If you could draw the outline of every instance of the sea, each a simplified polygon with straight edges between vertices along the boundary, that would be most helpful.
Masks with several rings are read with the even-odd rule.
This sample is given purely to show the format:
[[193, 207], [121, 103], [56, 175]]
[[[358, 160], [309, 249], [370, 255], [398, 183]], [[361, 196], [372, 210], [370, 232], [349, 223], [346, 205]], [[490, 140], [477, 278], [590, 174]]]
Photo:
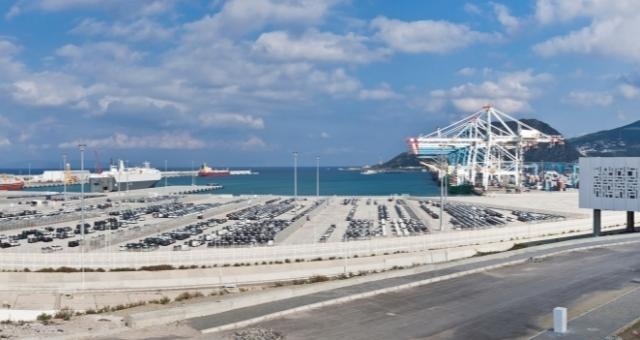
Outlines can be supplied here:
[[[440, 190], [430, 174], [425, 172], [418, 172], [382, 173], [366, 175], [362, 174], [358, 171], [348, 171], [335, 167], [320, 167], [319, 172], [319, 195], [361, 196], [374, 195], [399, 195], [406, 194], [414, 196], [438, 196]], [[219, 194], [248, 195], [254, 194], [294, 195], [294, 171], [292, 167], [265, 167], [263, 168], [250, 168], [256, 175], [237, 175], [221, 177], [175, 177], [166, 179], [166, 185], [171, 186], [196, 184], [194, 185], [219, 184], [224, 188], [214, 191]], [[311, 196], [316, 194], [316, 167], [298, 167], [297, 172], [298, 183], [297, 188], [298, 195]], [[4, 169], [0, 172], [27, 175], [29, 169]], [[31, 191], [63, 191], [62, 187], [27, 188]], [[80, 185], [72, 185], [67, 187], [68, 192], [80, 192]], [[43, 169], [31, 169], [30, 174], [35, 175], [43, 173]], [[164, 177], [156, 186], [166, 186]], [[167, 169], [171, 171], [184, 171], [190, 169]]]

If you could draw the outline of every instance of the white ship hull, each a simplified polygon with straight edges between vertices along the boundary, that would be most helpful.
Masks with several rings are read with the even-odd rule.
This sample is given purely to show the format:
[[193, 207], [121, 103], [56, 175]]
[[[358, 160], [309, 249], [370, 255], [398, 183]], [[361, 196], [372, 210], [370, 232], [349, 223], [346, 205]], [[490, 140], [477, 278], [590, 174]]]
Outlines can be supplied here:
[[156, 169], [150, 168], [148, 163], [145, 163], [145, 166], [140, 168], [125, 168], [123, 162], [119, 161], [119, 166], [112, 166], [109, 171], [98, 174], [91, 175], [89, 181], [92, 192], [98, 192], [121, 191], [143, 189], [155, 186], [161, 180], [161, 172]]

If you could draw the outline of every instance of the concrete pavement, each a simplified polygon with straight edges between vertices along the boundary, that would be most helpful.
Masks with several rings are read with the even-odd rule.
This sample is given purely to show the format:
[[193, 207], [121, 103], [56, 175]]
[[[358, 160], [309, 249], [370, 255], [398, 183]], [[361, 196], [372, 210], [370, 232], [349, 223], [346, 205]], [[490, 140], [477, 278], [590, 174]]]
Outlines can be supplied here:
[[[640, 262], [640, 249], [634, 245], [578, 251], [528, 262], [518, 266], [512, 266], [394, 293], [384, 294], [339, 305], [298, 313], [258, 324], [257, 327], [271, 328], [285, 334], [288, 339], [308, 339], [312, 338], [335, 339], [397, 339], [420, 338], [447, 339], [499, 339], [530, 338], [551, 327], [551, 311], [556, 305], [569, 307], [570, 328], [575, 336], [566, 339], [598, 339], [616, 330], [637, 317], [638, 284], [631, 281], [638, 275], [633, 270]], [[191, 320], [193, 327], [209, 326], [216, 321]], [[612, 300], [619, 300], [622, 304], [617, 309], [607, 303]], [[217, 315], [222, 320], [228, 321], [231, 315]], [[574, 322], [572, 318], [585, 314]], [[540, 337], [556, 339], [560, 337]]]
[[[576, 244], [588, 245], [592, 247], [600, 246], [606, 243], [611, 243], [614, 238], [604, 238], [602, 239], [580, 240], [572, 241], [565, 245], [550, 245], [512, 255], [506, 254], [499, 254], [504, 256], [496, 257], [483, 261], [465, 264], [444, 269], [395, 278], [366, 283], [325, 292], [268, 303], [218, 314], [211, 316], [191, 319], [190, 323], [194, 328], [203, 330], [211, 329], [253, 318], [257, 318], [298, 307], [351, 295], [400, 285], [409, 283], [471, 270], [480, 267], [492, 266], [506, 262], [524, 262], [530, 258], [543, 257], [549, 254], [568, 250], [578, 247]], [[631, 239], [638, 240], [638, 236], [627, 236], [627, 242]], [[374, 297], [366, 300], [374, 300], [378, 297]], [[553, 252], [547, 249], [553, 247]], [[494, 298], [500, 299], [497, 294]]]

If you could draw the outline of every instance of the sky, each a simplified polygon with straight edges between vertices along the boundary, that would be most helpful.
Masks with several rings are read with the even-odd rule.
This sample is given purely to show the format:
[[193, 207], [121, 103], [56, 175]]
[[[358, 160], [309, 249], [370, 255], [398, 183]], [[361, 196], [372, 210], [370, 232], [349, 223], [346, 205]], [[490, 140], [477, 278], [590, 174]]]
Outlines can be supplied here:
[[406, 150], [405, 138], [431, 132], [490, 104], [517, 118], [535, 118], [545, 121], [568, 137], [624, 125], [640, 119], [637, 107], [640, 100], [640, 0], [544, 0], [489, 2], [442, 0], [230, 0], [226, 1], [168, 0], [19, 0], [0, 3], [0, 168], [57, 166], [65, 153], [77, 169], [80, 157], [79, 144], [86, 144], [86, 167], [93, 167], [98, 158], [103, 166], [111, 159], [124, 159], [134, 165], [148, 159], [156, 168], [186, 166], [205, 162], [214, 166], [291, 166], [295, 150], [301, 166], [315, 166], [316, 156], [324, 166], [376, 164]]

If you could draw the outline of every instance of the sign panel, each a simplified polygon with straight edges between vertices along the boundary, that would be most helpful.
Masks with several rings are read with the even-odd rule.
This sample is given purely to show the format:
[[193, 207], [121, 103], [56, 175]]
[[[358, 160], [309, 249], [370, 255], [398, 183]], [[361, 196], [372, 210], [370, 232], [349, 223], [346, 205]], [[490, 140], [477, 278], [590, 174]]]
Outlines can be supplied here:
[[640, 179], [640, 157], [589, 157], [587, 158], [580, 158], [580, 195], [579, 204], [580, 208], [622, 211], [640, 211], [640, 187], [639, 183]]

